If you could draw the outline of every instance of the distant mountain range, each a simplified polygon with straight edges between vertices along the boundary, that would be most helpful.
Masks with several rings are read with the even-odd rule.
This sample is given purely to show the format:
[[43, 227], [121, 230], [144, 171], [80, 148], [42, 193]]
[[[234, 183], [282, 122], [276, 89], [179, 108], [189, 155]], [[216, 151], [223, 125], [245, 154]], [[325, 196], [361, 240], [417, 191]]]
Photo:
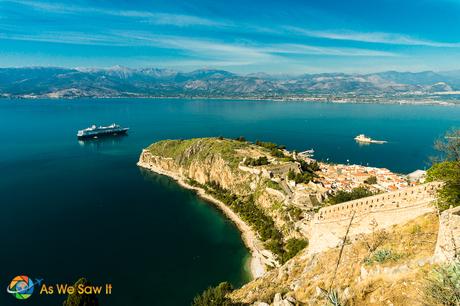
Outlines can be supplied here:
[[263, 73], [240, 75], [221, 70], [203, 69], [190, 72], [180, 72], [166, 69], [146, 68], [134, 69], [116, 66], [108, 69], [35, 67], [27, 68], [0, 68], [0, 97], [9, 98], [67, 98], [90, 97], [227, 97], [254, 98], [313, 97], [329, 96], [342, 97], [394, 96], [447, 95], [460, 90], [460, 71], [438, 72], [427, 71], [415, 73], [390, 71], [386, 72], [366, 74], [327, 73], [317, 74], [306, 74], [298, 76], [275, 76]]

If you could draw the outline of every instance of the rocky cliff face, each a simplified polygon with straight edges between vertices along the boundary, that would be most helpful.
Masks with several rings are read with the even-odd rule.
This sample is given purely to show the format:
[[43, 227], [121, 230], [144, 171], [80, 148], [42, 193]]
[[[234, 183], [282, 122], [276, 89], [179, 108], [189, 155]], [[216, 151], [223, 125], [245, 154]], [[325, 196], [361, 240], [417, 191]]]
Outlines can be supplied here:
[[270, 166], [293, 164], [271, 156], [269, 150], [249, 143], [226, 139], [208, 138], [186, 140], [169, 140], [157, 142], [144, 150], [140, 158], [140, 162], [148, 165], [185, 181], [191, 181], [206, 186], [212, 184], [216, 184], [231, 193], [241, 197], [253, 197], [256, 204], [268, 215], [272, 218], [278, 230], [283, 233], [285, 238], [294, 237], [302, 237], [305, 235], [294, 224], [300, 217], [298, 212], [293, 218], [293, 206], [286, 204], [288, 200], [285, 192], [272, 178], [268, 167], [247, 167], [241, 162], [247, 158], [257, 158], [265, 155], [270, 161]]
[[247, 189], [248, 183], [253, 181], [255, 179], [251, 175], [237, 171], [234, 171], [222, 157], [217, 153], [208, 155], [204, 158], [199, 160], [193, 160], [192, 155], [182, 156], [180, 158], [176, 159], [168, 157], [153, 155], [149, 150], [143, 152], [140, 161], [156, 167], [165, 171], [173, 173], [182, 178], [187, 180], [190, 179], [204, 185], [213, 182], [218, 184], [224, 188], [230, 190], [236, 194], [243, 194], [248, 191]]

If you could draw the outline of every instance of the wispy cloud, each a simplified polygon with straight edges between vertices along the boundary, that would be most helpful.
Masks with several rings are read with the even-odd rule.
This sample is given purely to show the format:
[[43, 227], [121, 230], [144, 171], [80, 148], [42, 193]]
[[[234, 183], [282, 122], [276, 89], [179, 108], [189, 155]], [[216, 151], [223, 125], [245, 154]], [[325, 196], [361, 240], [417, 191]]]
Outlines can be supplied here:
[[142, 46], [158, 48], [179, 50], [184, 52], [197, 58], [224, 61], [233, 61], [249, 63], [256, 63], [267, 62], [284, 58], [294, 55], [300, 56], [311, 55], [341, 56], [346, 57], [354, 56], [357, 57], [385, 57], [398, 56], [398, 54], [388, 52], [365, 49], [353, 48], [324, 47], [302, 44], [289, 44], [285, 43], [265, 44], [253, 42], [239, 43], [226, 42], [210, 39], [168, 35], [157, 35], [146, 32], [138, 31], [116, 31], [97, 34], [91, 34], [75, 32], [57, 32], [43, 32], [34, 34], [0, 33], [0, 39], [6, 39], [84, 45], [117, 46]]
[[[338, 40], [348, 40], [385, 43], [395, 43], [396, 39], [406, 44], [415, 43], [413, 39], [401, 36], [394, 37], [384, 33], [372, 33], [312, 31], [299, 28], [281, 26], [274, 24], [270, 27], [265, 24], [206, 18], [193, 15], [158, 12], [143, 10], [130, 10], [88, 5], [87, 7], [75, 4], [65, 5], [55, 2], [23, 0], [0, 0], [0, 10], [4, 2], [19, 11], [28, 8], [33, 15], [41, 16], [54, 21], [34, 27], [38, 22], [34, 20], [28, 26], [15, 22], [0, 23], [0, 39], [40, 42], [56, 44], [73, 44], [78, 51], [78, 45], [87, 46], [101, 46], [101, 48], [81, 48], [83, 54], [95, 54], [94, 58], [100, 57], [101, 49], [109, 51], [102, 58], [115, 58], [123, 62], [141, 62], [157, 61], [166, 65], [179, 67], [183, 66], [194, 67], [204, 66], [223, 67], [235, 66], [244, 67], [268, 67], [272, 66], [291, 67], [309, 66], [318, 59], [318, 62], [347, 57], [346, 61], [355, 61], [350, 58], [374, 58], [378, 61], [386, 58], [402, 56], [389, 48], [383, 52], [378, 46], [369, 47], [358, 44], [343, 44]], [[302, 36], [319, 37], [338, 41], [331, 43], [306, 40]], [[74, 24], [72, 20], [95, 20], [94, 24]], [[146, 52], [143, 56], [130, 50], [140, 49], [129, 47], [145, 47]], [[59, 31], [55, 25], [64, 25]], [[12, 20], [16, 21], [15, 17], [23, 15], [13, 15]], [[104, 26], [109, 21], [112, 27]], [[118, 54], [127, 54], [125, 59]], [[97, 18], [104, 19], [99, 24]], [[146, 24], [160, 25], [155, 27]]]
[[241, 44], [225, 42], [215, 40], [200, 38], [194, 38], [182, 36], [154, 35], [150, 33], [144, 32], [125, 31], [116, 33], [125, 40], [128, 40], [132, 43], [166, 49], [172, 49], [181, 50], [200, 58], [206, 58], [216, 60], [234, 61], [254, 63], [257, 62], [262, 62], [275, 59], [277, 56], [259, 46], [248, 44]]
[[10, 33], [0, 32], [0, 39], [27, 41], [45, 42], [54, 43], [64, 44], [87, 45], [112, 46], [128, 46], [131, 44], [115, 39], [117, 38], [106, 35], [100, 34], [92, 34], [73, 32], [48, 32], [37, 34], [24, 34], [16, 33], [12, 34]]
[[[314, 30], [291, 26], [278, 26], [268, 27], [255, 25], [234, 23], [229, 21], [217, 20], [192, 15], [182, 14], [176, 14], [138, 10], [117, 10], [98, 7], [71, 5], [66, 5], [41, 1], [19, 0], [0, 0], [0, 3], [13, 3], [26, 6], [33, 9], [45, 11], [49, 13], [64, 14], [89, 14], [122, 17], [134, 19], [138, 22], [160, 25], [167, 25], [179, 27], [196, 26], [203, 26], [213, 28], [217, 27], [221, 30], [228, 29], [234, 30], [237, 29], [253, 33], [273, 35], [279, 36], [289, 34], [286, 38], [292, 38], [292, 35], [320, 38], [341, 41], [348, 41], [397, 45], [406, 45], [436, 47], [444, 47], [455, 48], [460, 47], [460, 43], [439, 42], [414, 38], [406, 35], [395, 33], [373, 32], [359, 32], [347, 30], [334, 31], [320, 30]], [[389, 52], [346, 48], [332, 48], [326, 47], [306, 46], [295, 48], [296, 44], [291, 45], [296, 51], [288, 51], [280, 53], [294, 53], [325, 54], [343, 56], [393, 56], [394, 54]]]
[[322, 31], [312, 30], [289, 26], [285, 26], [284, 28], [292, 33], [294, 33], [310, 37], [322, 38], [334, 40], [341, 40], [361, 42], [386, 44], [401, 45], [423, 46], [434, 47], [444, 47], [455, 48], [460, 47], [460, 43], [456, 42], [455, 43], [447, 42], [439, 42], [414, 38], [409, 36], [395, 33], [373, 32], [357, 32], [345, 30], [343, 31]]
[[[219, 61], [217, 60], [163, 60], [163, 65], [180, 69], [192, 67], [192, 68], [201, 67], [199, 68], [220, 67], [245, 66], [253, 64], [253, 62], [249, 61], [243, 61], [245, 60], [240, 61], [224, 60]], [[147, 64], [149, 63], [149, 59], [145, 59], [143, 63]]]
[[227, 24], [222, 21], [218, 21], [193, 15], [179, 14], [174, 14], [158, 12], [134, 10], [116, 10], [97, 7], [86, 7], [74, 5], [65, 5], [54, 3], [36, 1], [20, 0], [0, 0], [0, 3], [13, 3], [29, 7], [36, 10], [45, 11], [49, 13], [62, 14], [92, 14], [112, 16], [141, 19], [141, 21], [160, 25], [172, 25], [181, 27], [190, 26], [224, 26]]
[[206, 58], [207, 60], [231, 63], [230, 65], [244, 65], [279, 62], [290, 62], [293, 55], [301, 58], [308, 55], [317, 56], [361, 57], [395, 57], [400, 55], [395, 53], [365, 49], [351, 48], [320, 47], [301, 44], [265, 44], [250, 42], [243, 44], [222, 42], [213, 40], [176, 36], [165, 36], [151, 35], [147, 33], [135, 33], [130, 32], [122, 34], [127, 38], [135, 40], [140, 43], [153, 44], [155, 47], [180, 50], [197, 57], [202, 58]]
[[276, 44], [265, 50], [273, 53], [288, 54], [303, 54], [320, 55], [343, 56], [353, 56], [376, 57], [389, 57], [400, 56], [398, 54], [391, 52], [372, 50], [368, 49], [352, 48], [325, 47], [302, 44]]

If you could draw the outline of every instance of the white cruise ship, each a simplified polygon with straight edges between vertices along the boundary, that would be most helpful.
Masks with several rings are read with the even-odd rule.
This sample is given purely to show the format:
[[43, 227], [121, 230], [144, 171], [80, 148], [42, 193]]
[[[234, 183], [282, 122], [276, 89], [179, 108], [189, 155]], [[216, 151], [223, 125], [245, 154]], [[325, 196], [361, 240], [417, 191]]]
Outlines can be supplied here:
[[77, 136], [79, 139], [88, 138], [96, 138], [100, 136], [104, 136], [119, 135], [126, 134], [129, 129], [130, 128], [124, 128], [116, 124], [111, 124], [113, 125], [105, 126], [100, 126], [92, 125], [91, 127], [81, 130], [78, 131]]

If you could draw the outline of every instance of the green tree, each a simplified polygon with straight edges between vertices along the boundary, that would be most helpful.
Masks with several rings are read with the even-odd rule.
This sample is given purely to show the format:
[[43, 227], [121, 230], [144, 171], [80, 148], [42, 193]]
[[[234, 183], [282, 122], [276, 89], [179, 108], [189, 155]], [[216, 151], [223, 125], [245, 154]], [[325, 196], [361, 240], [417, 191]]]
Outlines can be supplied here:
[[296, 184], [305, 183], [307, 183], [311, 181], [315, 176], [314, 174], [310, 172], [296, 173], [295, 173], [292, 169], [288, 171], [287, 177], [289, 180], [293, 180]]
[[276, 149], [281, 147], [276, 144], [271, 142], [265, 142], [257, 140], [255, 143], [257, 145], [271, 150], [272, 149]]
[[285, 251], [284, 252], [283, 244], [282, 240], [278, 239], [269, 239], [271, 240], [267, 240], [264, 244], [265, 248], [277, 255], [278, 259], [282, 262], [283, 262], [284, 255]]
[[238, 304], [232, 302], [226, 295], [231, 292], [233, 288], [231, 284], [227, 282], [221, 282], [218, 286], [214, 287], [210, 287], [200, 294], [193, 299], [192, 306], [225, 306], [242, 305]]
[[309, 164], [309, 166], [310, 170], [314, 172], [321, 170], [321, 169], [318, 162], [316, 161], [315, 161]]
[[337, 204], [366, 197], [374, 195], [375, 193], [365, 187], [357, 187], [349, 191], [345, 191], [341, 190], [339, 191], [334, 195], [329, 198], [328, 201], [331, 204]]
[[460, 162], [460, 129], [453, 129], [445, 133], [445, 136], [439, 139], [435, 143], [435, 149], [439, 151], [442, 155], [438, 157], [438, 161], [455, 161]]
[[449, 132], [441, 139], [435, 142], [435, 147], [441, 154], [439, 157], [434, 159], [434, 163], [427, 173], [427, 181], [440, 181], [445, 184], [438, 190], [438, 206], [441, 211], [447, 209], [451, 206], [455, 207], [460, 205], [460, 130], [456, 129]]
[[441, 181], [445, 184], [438, 190], [438, 197], [440, 201], [438, 201], [438, 206], [441, 211], [443, 211], [447, 209], [451, 206], [455, 207], [460, 205], [460, 162], [456, 161], [446, 161], [434, 164], [428, 171], [427, 178], [428, 181]]
[[293, 238], [289, 238], [291, 239], [288, 239], [285, 245], [285, 252], [283, 255], [282, 261], [285, 262], [292, 258], [308, 245], [308, 241], [303, 239]]
[[279, 149], [275, 148], [273, 149], [271, 149], [270, 154], [274, 157], [282, 158], [285, 157], [284, 153]]
[[371, 176], [367, 178], [364, 182], [365, 184], [374, 185], [372, 184], [377, 184], [377, 177], [375, 176]]
[[308, 172], [313, 173], [320, 170], [320, 168], [318, 162], [316, 161], [309, 163], [303, 160], [299, 160], [300, 165], [303, 172]]
[[245, 160], [244, 164], [247, 166], [255, 166], [268, 165], [269, 163], [269, 162], [266, 156], [262, 156], [257, 159], [254, 159], [249, 157]]
[[[63, 302], [63, 306], [98, 306], [99, 304], [96, 295], [92, 294], [80, 294], [79, 295], [77, 291], [75, 293], [71, 294], [68, 295], [67, 299]], [[75, 284], [74, 287], [76, 288], [80, 285], [86, 286], [90, 286], [91, 285], [89, 281], [84, 278], [80, 278]]]

